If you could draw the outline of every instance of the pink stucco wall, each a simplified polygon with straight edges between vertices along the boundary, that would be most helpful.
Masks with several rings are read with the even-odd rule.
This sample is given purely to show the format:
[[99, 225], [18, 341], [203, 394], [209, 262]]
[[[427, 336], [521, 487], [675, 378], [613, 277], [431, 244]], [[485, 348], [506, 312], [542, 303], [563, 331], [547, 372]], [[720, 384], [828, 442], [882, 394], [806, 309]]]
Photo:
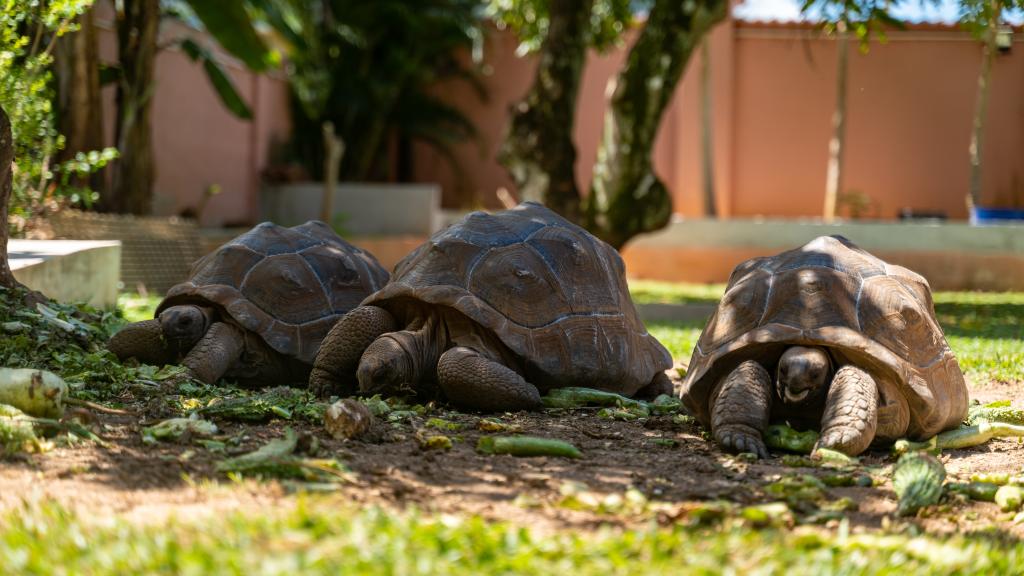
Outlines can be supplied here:
[[[728, 21], [710, 34], [713, 174], [719, 213], [725, 216], [818, 216], [822, 211], [830, 124], [835, 98], [835, 42], [806, 26]], [[981, 50], [965, 32], [950, 27], [922, 25], [889, 34], [887, 44], [873, 43], [865, 55], [852, 46], [850, 52], [844, 189], [862, 191], [872, 200], [868, 216], [893, 219], [901, 208], [942, 211], [954, 218], [964, 218], [969, 169], [967, 153]], [[496, 205], [494, 190], [513, 185], [495, 158], [512, 104], [527, 90], [535, 67], [532, 59], [515, 57], [515, 42], [509, 34], [495, 31], [487, 41], [485, 65], [493, 72], [485, 78], [491, 95], [485, 103], [468, 98], [468, 91], [453, 85], [441, 88], [476, 121], [482, 136], [480, 146], [464, 145], [456, 150], [463, 172], [457, 179], [432, 152], [422, 149], [417, 159], [417, 180], [442, 182], [448, 204], [467, 197], [485, 205]], [[1018, 30], [1013, 51], [996, 59], [985, 143], [983, 202], [1024, 205], [1024, 43]], [[655, 168], [673, 193], [677, 213], [695, 216], [702, 213], [699, 57], [695, 54], [665, 116], [653, 154]], [[577, 111], [575, 134], [578, 147], [577, 178], [584, 188], [589, 184], [600, 135], [608, 81], [623, 64], [625, 49], [589, 56]]]
[[[286, 140], [290, 129], [287, 83], [281, 75], [255, 75], [247, 71], [242, 64], [209, 42], [205, 41], [231, 76], [237, 89], [253, 111], [254, 117], [250, 122], [236, 118], [222, 105], [201, 67], [176, 48], [163, 49], [157, 57], [152, 108], [152, 124], [156, 174], [154, 186], [154, 214], [171, 215], [196, 205], [207, 187], [215, 184], [221, 186], [222, 193], [210, 201], [202, 216], [202, 224], [214, 226], [236, 223], [251, 223], [257, 216], [259, 175], [268, 162], [272, 142]], [[96, 21], [99, 32], [100, 56], [104, 62], [117, 62], [117, 51], [113, 12], [108, 0], [96, 3]], [[160, 29], [161, 44], [184, 35], [204, 40], [203, 35], [178, 22], [165, 20]], [[114, 144], [114, 88], [111, 84], [104, 91], [108, 146]]]
[[[711, 67], [713, 176], [719, 213], [724, 216], [818, 216], [822, 210], [830, 120], [835, 99], [835, 43], [806, 26], [729, 21], [716, 28], [708, 38]], [[967, 152], [981, 48], [965, 33], [954, 28], [924, 25], [889, 34], [888, 44], [873, 43], [865, 55], [852, 48], [849, 66], [845, 190], [859, 190], [871, 197], [870, 217], [893, 218], [902, 207], [942, 211], [955, 218], [964, 218], [969, 169]], [[207, 185], [219, 184], [224, 192], [209, 204], [202, 218], [206, 226], [254, 221], [260, 173], [268, 163], [273, 142], [286, 142], [290, 128], [287, 85], [281, 74], [256, 76], [213, 46], [256, 116], [248, 122], [235, 118], [222, 106], [199, 67], [173, 47], [158, 55], [153, 108], [153, 129], [156, 158], [155, 213], [168, 216], [196, 204]], [[416, 147], [415, 180], [442, 183], [444, 204], [498, 206], [495, 190], [515, 187], [496, 159], [513, 105], [528, 91], [535, 69], [534, 59], [516, 55], [516, 41], [510, 33], [492, 30], [486, 39], [484, 68], [489, 97], [482, 101], [464, 82], [435, 88], [474, 120], [480, 134], [479, 142], [456, 145], [457, 171], [426, 145]], [[995, 65], [985, 147], [984, 200], [990, 204], [1024, 205], [1024, 32], [1017, 31], [1013, 51], [998, 57]], [[695, 217], [703, 212], [701, 163], [699, 54], [695, 53], [666, 113], [652, 155], [656, 170], [673, 193], [676, 213]], [[585, 68], [574, 126], [578, 149], [577, 178], [584, 191], [589, 185], [600, 138], [608, 84], [623, 64], [627, 47], [591, 55]], [[110, 0], [97, 2], [102, 59], [117, 60]], [[108, 143], [113, 144], [113, 86], [104, 89]], [[162, 41], [195, 31], [169, 21], [161, 29]]]

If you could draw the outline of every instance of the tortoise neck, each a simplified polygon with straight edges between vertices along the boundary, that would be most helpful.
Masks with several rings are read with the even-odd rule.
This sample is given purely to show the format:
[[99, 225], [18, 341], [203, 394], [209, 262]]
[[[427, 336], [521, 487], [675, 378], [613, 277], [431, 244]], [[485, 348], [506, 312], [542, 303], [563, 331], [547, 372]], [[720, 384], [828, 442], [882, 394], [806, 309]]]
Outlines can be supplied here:
[[448, 340], [446, 327], [439, 317], [436, 311], [426, 310], [421, 314], [417, 315], [404, 330], [392, 333], [388, 335], [397, 342], [405, 352], [410, 364], [409, 382], [431, 381], [436, 380], [436, 367], [439, 359], [445, 348]]

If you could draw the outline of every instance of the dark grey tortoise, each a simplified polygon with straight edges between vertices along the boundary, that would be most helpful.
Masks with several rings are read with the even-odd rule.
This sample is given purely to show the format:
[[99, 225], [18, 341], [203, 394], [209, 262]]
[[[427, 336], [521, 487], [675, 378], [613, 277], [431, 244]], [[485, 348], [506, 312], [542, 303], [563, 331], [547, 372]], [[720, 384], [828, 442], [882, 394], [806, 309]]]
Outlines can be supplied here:
[[750, 259], [735, 268], [717, 310], [706, 325], [694, 351], [683, 386], [682, 401], [726, 450], [768, 455], [762, 436], [770, 421], [788, 421], [801, 428], [820, 429], [819, 445], [856, 456], [873, 444], [883, 445], [902, 437], [924, 440], [943, 430], [957, 427], [967, 414], [968, 396], [963, 375], [936, 319], [929, 285], [924, 278], [905, 268], [882, 261], [840, 236], [820, 237], [800, 248], [771, 257]]
[[210, 384], [226, 376], [250, 387], [307, 381], [314, 357], [326, 333], [343, 315], [386, 284], [388, 275], [372, 255], [342, 240], [324, 222], [312, 221], [288, 229], [266, 221], [194, 263], [189, 279], [171, 288], [157, 309], [155, 319], [130, 324], [112, 337], [108, 348], [123, 360], [133, 356], [142, 362], [158, 365], [180, 362], [198, 379]]
[[612, 247], [542, 206], [527, 202], [516, 208], [492, 214], [474, 212], [427, 241], [397, 265], [392, 282], [344, 317], [328, 334], [315, 362], [309, 386], [321, 395], [363, 393], [440, 392], [457, 407], [483, 411], [539, 408], [541, 393], [555, 387], [586, 386], [629, 395], [653, 396], [671, 392], [671, 384], [664, 371], [672, 365], [669, 353], [645, 329], [629, 296], [621, 257]]

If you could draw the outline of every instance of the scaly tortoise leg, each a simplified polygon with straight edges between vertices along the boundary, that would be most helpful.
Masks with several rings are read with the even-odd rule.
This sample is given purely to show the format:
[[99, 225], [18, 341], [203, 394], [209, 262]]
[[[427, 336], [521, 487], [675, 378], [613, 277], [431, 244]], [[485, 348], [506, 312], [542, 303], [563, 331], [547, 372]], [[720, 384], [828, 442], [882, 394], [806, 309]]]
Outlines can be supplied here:
[[449, 401], [459, 408], [480, 411], [530, 410], [539, 408], [542, 404], [539, 391], [535, 386], [525, 381], [521, 375], [506, 366], [485, 357], [475, 350], [465, 347], [455, 347], [445, 352], [439, 359], [437, 368], [438, 382]]
[[315, 359], [309, 382], [309, 389], [319, 397], [324, 398], [334, 395], [346, 396], [354, 394], [358, 388], [356, 373], [362, 355], [368, 346], [381, 335], [396, 330], [396, 322], [392, 315], [382, 308], [374, 306], [360, 306], [350, 311], [332, 327], [324, 339]]
[[189, 371], [192, 376], [208, 384], [213, 384], [223, 376], [227, 371], [241, 356], [244, 346], [244, 333], [239, 328], [223, 322], [216, 322], [208, 329], [206, 333], [185, 357], [182, 363]]
[[106, 347], [122, 361], [134, 357], [141, 363], [159, 366], [174, 362], [175, 358], [171, 347], [164, 338], [160, 322], [157, 318], [129, 324], [113, 335]]
[[749, 360], [742, 363], [721, 381], [713, 397], [711, 420], [712, 433], [717, 442], [725, 449], [735, 453], [750, 452], [761, 458], [768, 458], [768, 452], [761, 435], [766, 430], [769, 420], [772, 388], [770, 375], [765, 368], [755, 361]]
[[817, 446], [839, 451], [851, 456], [856, 456], [868, 448], [875, 437], [878, 414], [878, 391], [874, 379], [862, 369], [848, 365], [841, 368], [835, 375], [829, 390], [821, 423], [821, 435]]

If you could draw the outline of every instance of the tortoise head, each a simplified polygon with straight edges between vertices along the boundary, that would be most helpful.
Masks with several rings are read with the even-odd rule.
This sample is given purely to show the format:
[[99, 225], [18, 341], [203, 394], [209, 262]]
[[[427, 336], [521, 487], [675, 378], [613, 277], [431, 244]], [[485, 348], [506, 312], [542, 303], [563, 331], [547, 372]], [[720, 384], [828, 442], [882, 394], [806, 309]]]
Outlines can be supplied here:
[[389, 334], [385, 334], [372, 342], [362, 355], [357, 371], [360, 392], [368, 394], [396, 394], [409, 388], [409, 383], [414, 382], [416, 377], [413, 357], [397, 340]]
[[209, 307], [192, 304], [182, 304], [167, 308], [158, 317], [164, 337], [180, 350], [185, 351], [190, 349], [203, 337], [213, 320], [213, 310]]
[[823, 348], [817, 347], [791, 346], [783, 354], [778, 363], [776, 383], [778, 395], [787, 404], [800, 404], [815, 400], [826, 393], [829, 378], [831, 362], [828, 354]]

